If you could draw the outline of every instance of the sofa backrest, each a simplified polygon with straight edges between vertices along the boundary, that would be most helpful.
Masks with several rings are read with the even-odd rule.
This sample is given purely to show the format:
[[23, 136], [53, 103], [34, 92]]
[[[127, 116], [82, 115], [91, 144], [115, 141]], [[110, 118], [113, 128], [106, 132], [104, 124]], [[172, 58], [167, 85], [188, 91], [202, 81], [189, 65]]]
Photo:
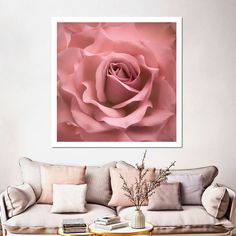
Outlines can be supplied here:
[[[204, 188], [208, 187], [214, 180], [215, 178], [218, 174], [218, 168], [215, 166], [208, 166], [204, 167], [187, 169], [171, 169], [170, 174], [171, 175], [201, 175], [202, 177], [202, 184]], [[136, 168], [134, 166], [124, 161], [118, 161], [116, 165], [117, 168], [128, 168], [132, 167]], [[157, 174], [159, 170], [160, 169], [156, 168]]]
[[[111, 193], [110, 174], [109, 169], [116, 166], [116, 162], [111, 162], [101, 166], [87, 166], [86, 171], [86, 177], [85, 175], [87, 186], [87, 192], [86, 199], [88, 203], [92, 203], [104, 205], [107, 205], [111, 197], [112, 191]], [[34, 161], [28, 158], [24, 157], [19, 160], [19, 164], [21, 169], [22, 178], [24, 182], [30, 184], [34, 191], [37, 199], [39, 199], [42, 191], [41, 184], [41, 176], [40, 165], [53, 165], [51, 164]], [[97, 194], [97, 192], [101, 192], [103, 194]]]
[[215, 178], [218, 174], [218, 168], [214, 166], [209, 166], [205, 167], [196, 168], [188, 169], [181, 169], [171, 170], [170, 173], [172, 175], [189, 175], [194, 174], [192, 175], [198, 174], [202, 176], [202, 183], [204, 188], [208, 187], [214, 180]]

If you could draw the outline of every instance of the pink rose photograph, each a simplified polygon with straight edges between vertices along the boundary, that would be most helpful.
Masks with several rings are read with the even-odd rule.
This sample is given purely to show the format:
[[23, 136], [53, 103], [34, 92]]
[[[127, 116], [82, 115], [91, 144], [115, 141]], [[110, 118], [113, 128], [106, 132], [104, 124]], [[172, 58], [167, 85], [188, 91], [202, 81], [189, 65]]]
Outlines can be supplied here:
[[109, 21], [100, 20], [96, 21], [78, 21], [81, 19], [71, 21], [66, 18], [55, 20], [53, 26], [55, 35], [52, 49], [54, 70], [53, 75], [53, 97], [54, 105], [53, 135], [56, 146], [73, 147], [84, 147], [88, 146], [101, 147], [113, 146], [118, 147], [166, 147], [176, 147], [181, 145], [181, 128], [182, 116], [181, 105], [182, 101], [181, 90], [181, 19], [172, 18], [158, 21], [158, 17], [152, 21], [147, 21], [148, 18], [139, 18], [135, 21], [121, 21], [117, 19]]

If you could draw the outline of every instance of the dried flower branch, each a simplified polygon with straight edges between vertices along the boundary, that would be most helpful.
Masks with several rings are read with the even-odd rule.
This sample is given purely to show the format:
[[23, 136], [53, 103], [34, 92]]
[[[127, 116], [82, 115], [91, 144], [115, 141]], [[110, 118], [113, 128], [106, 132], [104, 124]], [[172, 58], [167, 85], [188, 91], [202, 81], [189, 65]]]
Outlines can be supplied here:
[[138, 171], [138, 176], [139, 177], [135, 178], [135, 182], [129, 186], [128, 182], [124, 179], [124, 178], [120, 173], [120, 178], [122, 179], [123, 183], [122, 188], [125, 192], [125, 195], [129, 200], [135, 207], [138, 211], [144, 202], [146, 200], [153, 194], [154, 194], [156, 187], [160, 186], [162, 183], [166, 182], [167, 178], [167, 177], [170, 173], [170, 168], [174, 166], [176, 162], [172, 162], [168, 167], [164, 169], [160, 169], [158, 174], [156, 178], [152, 181], [147, 181], [145, 177], [149, 169], [145, 169], [145, 161], [147, 150], [145, 150], [142, 160], [140, 165], [136, 163], [136, 168]]

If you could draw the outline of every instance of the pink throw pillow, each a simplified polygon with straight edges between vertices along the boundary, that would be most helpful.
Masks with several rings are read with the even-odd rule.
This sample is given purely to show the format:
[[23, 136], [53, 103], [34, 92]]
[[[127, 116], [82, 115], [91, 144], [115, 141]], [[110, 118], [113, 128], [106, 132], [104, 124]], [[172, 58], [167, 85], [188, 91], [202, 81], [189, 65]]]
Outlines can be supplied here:
[[[111, 183], [112, 191], [112, 195], [111, 199], [108, 204], [110, 206], [125, 206], [123, 207], [129, 206], [133, 206], [133, 205], [125, 194], [124, 190], [122, 188], [123, 182], [121, 178], [120, 179], [120, 174], [122, 175], [127, 182], [129, 186], [135, 183], [135, 178], [138, 178], [138, 173], [137, 169], [133, 167], [123, 168], [117, 168], [111, 167], [110, 169]], [[155, 172], [155, 168], [150, 168], [147, 173], [146, 176], [146, 180], [149, 181], [154, 180], [156, 176]], [[147, 205], [147, 201], [146, 200], [143, 204], [143, 205]]]
[[41, 167], [40, 165], [41, 176], [41, 180], [42, 192], [40, 197], [38, 201], [38, 203], [51, 204], [53, 203], [53, 184], [74, 184], [76, 185], [85, 183], [85, 175], [86, 167], [84, 166], [68, 166], [46, 165], [42, 165]]

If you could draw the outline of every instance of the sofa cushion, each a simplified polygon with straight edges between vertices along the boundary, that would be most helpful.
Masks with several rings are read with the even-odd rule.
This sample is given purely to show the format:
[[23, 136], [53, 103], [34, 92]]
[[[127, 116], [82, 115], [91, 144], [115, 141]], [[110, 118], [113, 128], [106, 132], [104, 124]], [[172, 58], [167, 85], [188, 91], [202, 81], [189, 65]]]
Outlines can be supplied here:
[[221, 218], [225, 215], [228, 208], [229, 202], [229, 194], [226, 188], [222, 186], [218, 186], [217, 184], [212, 184], [214, 185], [209, 186], [204, 192], [202, 196], [202, 204], [208, 213], [213, 216], [217, 218]]
[[51, 205], [45, 204], [36, 204], [23, 213], [19, 215], [13, 217], [6, 221], [4, 225], [7, 231], [11, 233], [30, 234], [56, 234], [59, 227], [61, 228], [62, 220], [66, 218], [83, 218], [86, 224], [91, 224], [97, 218], [106, 215], [113, 215], [117, 213], [110, 208], [101, 205], [91, 204], [87, 204], [87, 208], [88, 212], [81, 214], [51, 214]]
[[78, 213], [82, 213], [87, 212], [86, 207], [86, 198], [87, 184], [76, 185], [72, 185], [68, 184], [67, 185], [59, 184], [53, 184], [53, 205], [51, 211], [53, 213], [71, 213], [73, 212]]
[[[146, 206], [142, 206], [142, 210], [145, 216], [147, 222], [151, 223], [155, 226], [155, 230], [159, 233], [167, 233], [170, 231], [177, 233], [179, 230], [185, 233], [193, 233], [195, 229], [199, 232], [220, 232], [218, 231], [224, 232], [232, 230], [233, 226], [231, 222], [225, 218], [219, 219], [221, 220], [215, 218], [209, 215], [202, 206], [183, 206], [183, 211], [148, 211]], [[127, 220], [131, 220], [134, 213], [135, 207], [117, 207], [118, 215]]]
[[[132, 167], [127, 169], [121, 168], [117, 168], [111, 167], [110, 169], [111, 183], [112, 191], [112, 195], [111, 199], [108, 204], [110, 206], [132, 206], [133, 204], [128, 198], [125, 194], [125, 192], [122, 188], [123, 184], [123, 180], [120, 177], [121, 174], [126, 181], [129, 186], [131, 186], [131, 184], [135, 183], [136, 179], [138, 176], [138, 171], [137, 169]], [[150, 168], [147, 172], [145, 178], [148, 182], [154, 180], [155, 176], [155, 170], [154, 168]], [[147, 205], [147, 201], [143, 203], [143, 205]]]
[[16, 186], [8, 187], [4, 194], [4, 197], [6, 205], [8, 216], [8, 217], [12, 217], [25, 211], [25, 210], [36, 202], [36, 199], [35, 194], [32, 188], [29, 184], [26, 183], [21, 185]]
[[[87, 166], [86, 170], [85, 181], [87, 184], [87, 192], [86, 201], [89, 203], [93, 203], [98, 204], [107, 205], [111, 197], [110, 173], [109, 170], [110, 167], [115, 167], [116, 162], [111, 162], [101, 166]], [[43, 165], [51, 165], [51, 164], [34, 161], [28, 158], [24, 157], [19, 160], [22, 176], [24, 183], [29, 183], [32, 187], [35, 193], [37, 199], [39, 199], [42, 191], [41, 184], [41, 179], [40, 166]], [[102, 194], [97, 194], [97, 191], [104, 193]]]
[[41, 174], [41, 178], [42, 192], [40, 197], [38, 201], [38, 203], [43, 203], [52, 204], [53, 200], [53, 184], [84, 184], [85, 182], [85, 175], [86, 167], [84, 166], [72, 166], [52, 165], [42, 165], [40, 166]]
[[170, 175], [177, 175], [194, 174], [198, 174], [202, 176], [202, 183], [204, 188], [205, 188], [210, 185], [218, 174], [218, 170], [217, 167], [213, 166], [208, 166], [206, 167], [195, 168], [189, 169], [180, 169], [172, 170], [170, 171]]
[[187, 205], [201, 205], [201, 197], [204, 189], [203, 187], [202, 180], [202, 176], [199, 174], [182, 174], [178, 175], [169, 175], [167, 178], [167, 182], [171, 183], [175, 182], [179, 182], [181, 185], [181, 198], [182, 204]]
[[182, 210], [181, 200], [180, 189], [180, 183], [164, 183], [166, 184], [162, 184], [156, 188], [154, 193], [149, 197], [148, 201], [148, 205], [147, 210]]
[[[110, 162], [100, 167], [98, 166], [88, 166], [86, 170], [86, 175], [85, 177], [87, 185], [87, 194], [86, 199], [88, 203], [94, 203], [98, 204], [105, 205], [107, 206], [109, 201], [110, 201], [112, 193], [110, 179], [110, 170], [109, 172], [110, 167], [115, 167], [116, 163], [117, 162]], [[97, 194], [99, 193], [97, 192], [101, 193], [103, 194]]]

